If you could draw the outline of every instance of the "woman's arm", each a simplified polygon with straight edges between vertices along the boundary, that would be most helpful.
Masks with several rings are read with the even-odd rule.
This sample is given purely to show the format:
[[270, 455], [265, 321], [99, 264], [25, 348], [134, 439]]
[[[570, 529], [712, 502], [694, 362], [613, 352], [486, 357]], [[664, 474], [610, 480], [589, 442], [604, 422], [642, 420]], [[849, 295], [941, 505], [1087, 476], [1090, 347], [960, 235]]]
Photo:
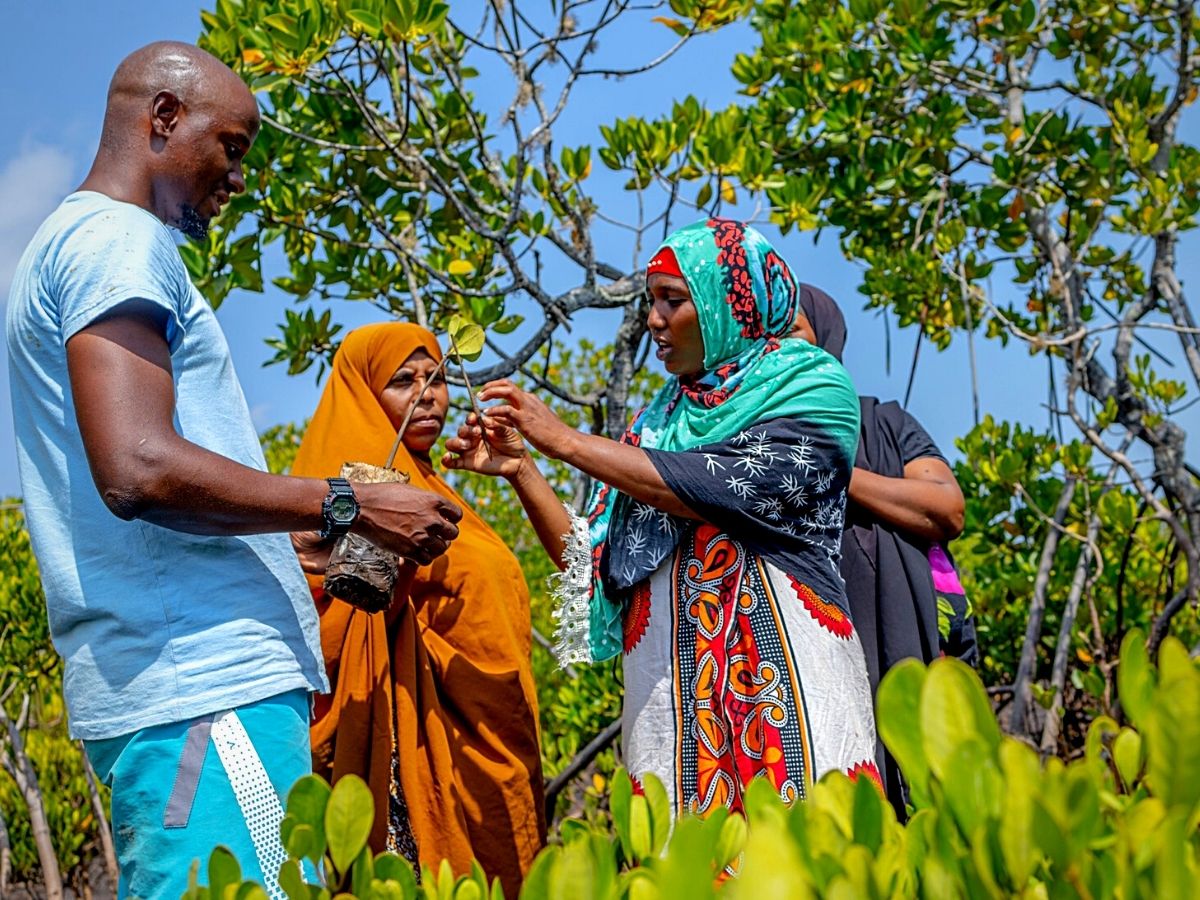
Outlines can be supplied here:
[[527, 451], [519, 433], [513, 429], [492, 424], [487, 427], [486, 439], [475, 415], [471, 414], [456, 436], [446, 442], [447, 453], [441, 461], [445, 467], [504, 477], [513, 487], [540, 541], [558, 568], [562, 569], [566, 538], [572, 529], [572, 521], [559, 498]]
[[892, 527], [932, 542], [947, 542], [962, 533], [964, 521], [964, 498], [952, 471], [944, 461], [935, 457], [919, 457], [905, 465], [903, 478], [878, 475], [862, 468], [854, 468], [849, 487], [850, 500]]
[[541, 543], [557, 567], [563, 570], [566, 539], [572, 529], [572, 521], [566, 508], [532, 458], [526, 453], [520, 470], [508, 479], [515, 491]]
[[702, 518], [683, 503], [668, 486], [645, 452], [638, 448], [599, 436], [580, 433], [564, 423], [538, 398], [505, 380], [488, 383], [479, 395], [482, 401], [499, 400], [500, 404], [486, 410], [485, 416], [498, 424], [515, 429], [546, 456], [562, 460], [637, 500], [673, 515], [694, 519]]

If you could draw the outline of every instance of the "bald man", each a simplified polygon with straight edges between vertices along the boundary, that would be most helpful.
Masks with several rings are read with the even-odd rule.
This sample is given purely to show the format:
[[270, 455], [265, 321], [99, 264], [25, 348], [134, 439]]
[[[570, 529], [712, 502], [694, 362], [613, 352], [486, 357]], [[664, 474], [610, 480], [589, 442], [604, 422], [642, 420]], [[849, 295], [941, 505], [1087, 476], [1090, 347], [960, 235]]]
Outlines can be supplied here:
[[83, 739], [94, 766], [112, 787], [112, 818], [121, 871], [120, 895], [179, 898], [193, 859], [201, 859], [201, 883], [214, 844], [233, 848], [245, 872], [278, 896], [280, 802], [295, 779], [309, 771], [308, 720], [310, 692], [327, 690], [315, 610], [287, 532], [320, 532], [328, 539], [351, 530], [422, 564], [441, 554], [457, 533], [458, 507], [405, 485], [361, 485], [269, 475], [214, 312], [192, 285], [167, 226], [201, 239], [224, 203], [245, 187], [241, 167], [261, 125], [254, 97], [233, 71], [193, 45], [155, 42], [121, 62], [110, 87], [100, 146], [87, 178], [41, 226], [17, 267], [6, 315], [18, 456], [28, 524], [41, 571], [53, 638], [65, 661], [64, 690], [72, 735]]

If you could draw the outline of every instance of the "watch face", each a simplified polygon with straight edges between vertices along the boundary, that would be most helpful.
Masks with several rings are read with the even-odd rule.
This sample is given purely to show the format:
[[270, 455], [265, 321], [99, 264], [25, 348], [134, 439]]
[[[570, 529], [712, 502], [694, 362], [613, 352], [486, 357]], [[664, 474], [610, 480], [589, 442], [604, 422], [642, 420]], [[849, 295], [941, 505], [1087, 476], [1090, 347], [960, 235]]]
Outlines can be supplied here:
[[353, 497], [343, 496], [338, 496], [333, 498], [330, 504], [330, 513], [332, 518], [338, 522], [347, 522], [352, 521], [356, 514], [357, 510], [357, 503]]

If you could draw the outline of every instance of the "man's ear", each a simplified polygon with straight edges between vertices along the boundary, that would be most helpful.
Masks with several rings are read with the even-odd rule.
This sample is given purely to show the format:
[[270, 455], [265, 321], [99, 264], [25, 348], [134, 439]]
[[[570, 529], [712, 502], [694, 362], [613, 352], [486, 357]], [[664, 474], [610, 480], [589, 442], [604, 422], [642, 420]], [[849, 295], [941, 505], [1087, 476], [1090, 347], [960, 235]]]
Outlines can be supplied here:
[[151, 113], [152, 133], [157, 137], [164, 139], [168, 138], [176, 126], [183, 112], [182, 103], [173, 92], [164, 90], [159, 92], [154, 98], [151, 105]]

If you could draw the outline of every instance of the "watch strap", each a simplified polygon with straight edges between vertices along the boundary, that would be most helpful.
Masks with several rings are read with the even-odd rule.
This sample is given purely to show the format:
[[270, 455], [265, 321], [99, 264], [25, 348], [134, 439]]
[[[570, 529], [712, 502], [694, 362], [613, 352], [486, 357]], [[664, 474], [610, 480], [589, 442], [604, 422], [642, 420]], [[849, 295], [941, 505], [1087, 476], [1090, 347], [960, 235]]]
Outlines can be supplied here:
[[[323, 539], [346, 534], [357, 517], [358, 507], [356, 495], [351, 484], [347, 479], [339, 477], [331, 477], [326, 479], [329, 486], [329, 491], [323, 501], [322, 510], [324, 526], [319, 534]], [[347, 497], [354, 502], [354, 515], [346, 520], [340, 520], [333, 515], [333, 505], [336, 499]]]

